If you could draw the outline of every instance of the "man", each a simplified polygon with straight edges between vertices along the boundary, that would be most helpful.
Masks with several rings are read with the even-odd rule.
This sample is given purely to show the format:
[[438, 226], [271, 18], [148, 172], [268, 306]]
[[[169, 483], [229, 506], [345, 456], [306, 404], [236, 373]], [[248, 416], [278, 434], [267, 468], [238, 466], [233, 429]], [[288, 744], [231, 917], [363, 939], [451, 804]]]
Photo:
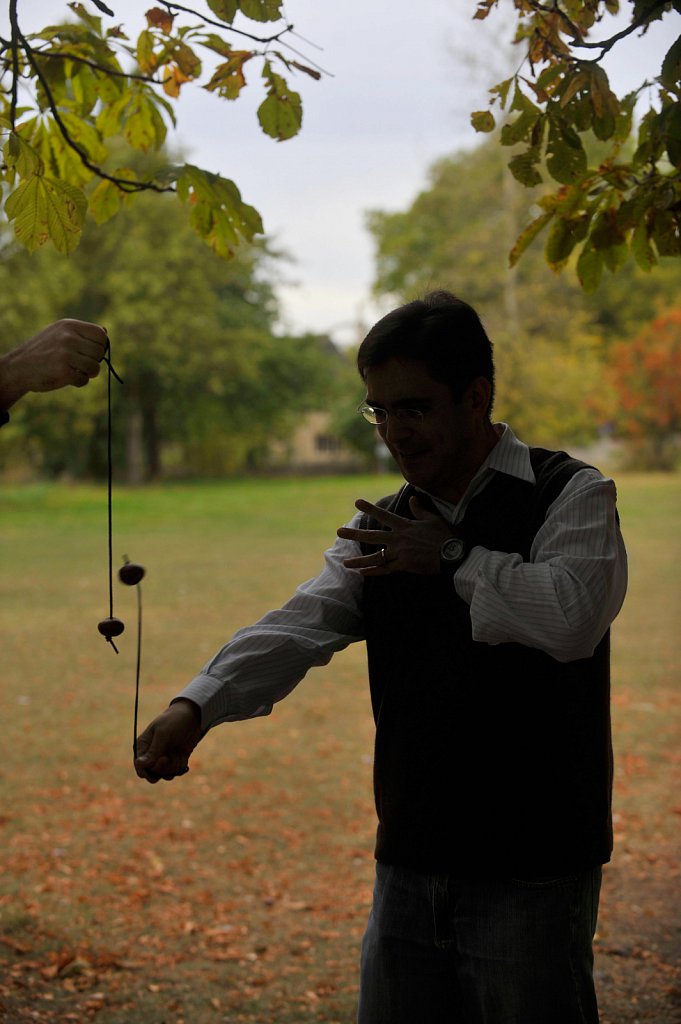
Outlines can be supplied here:
[[236, 634], [139, 740], [138, 774], [152, 782], [180, 775], [203, 732], [216, 724], [266, 714], [307, 672], [353, 640], [366, 639], [376, 734], [374, 774], [378, 820], [375, 900], [362, 947], [359, 1024], [596, 1024], [598, 1017], [592, 975], [592, 952], [601, 870], [611, 853], [610, 801], [612, 769], [609, 717], [608, 628], [620, 608], [626, 587], [626, 558], [617, 520], [614, 483], [564, 453], [528, 448], [504, 425], [490, 421], [495, 379], [491, 345], [474, 309], [448, 293], [438, 292], [393, 311], [376, 324], [361, 345], [357, 362], [368, 392], [361, 413], [376, 426], [407, 482], [400, 492], [376, 504], [358, 500], [358, 513], [326, 554], [326, 567], [282, 608]]
[[9, 409], [29, 392], [45, 392], [58, 389], [68, 385], [82, 387], [99, 374], [101, 360], [105, 355], [108, 342], [106, 330], [98, 325], [74, 319], [62, 319], [43, 328], [38, 334], [0, 356], [0, 426], [5, 425], [10, 419]]

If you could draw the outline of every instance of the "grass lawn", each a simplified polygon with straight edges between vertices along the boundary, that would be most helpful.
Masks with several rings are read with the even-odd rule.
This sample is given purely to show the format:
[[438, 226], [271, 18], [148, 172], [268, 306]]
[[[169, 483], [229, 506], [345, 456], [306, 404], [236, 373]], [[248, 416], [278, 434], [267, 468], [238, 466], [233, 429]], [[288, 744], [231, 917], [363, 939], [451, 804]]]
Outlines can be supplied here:
[[[187, 778], [150, 788], [131, 769], [136, 607], [133, 592], [115, 582], [114, 612], [127, 623], [118, 657], [97, 633], [97, 622], [108, 614], [105, 490], [101, 488], [44, 485], [0, 491], [2, 702], [0, 940], [0, 1020], [157, 1024], [352, 1022], [356, 998], [358, 949], [370, 903], [374, 822], [371, 789], [372, 725], [362, 650], [359, 646], [337, 655], [329, 667], [315, 670], [269, 718], [217, 728], [200, 745]], [[621, 515], [631, 561], [630, 594], [614, 629], [613, 704], [617, 764], [616, 857], [607, 873], [597, 961], [605, 1024], [678, 1022], [680, 934], [672, 902], [679, 885], [679, 669], [681, 476], [623, 476], [619, 480]], [[357, 477], [180, 485], [115, 491], [114, 556], [117, 567], [124, 553], [147, 567], [140, 725], [156, 714], [234, 630], [281, 603], [301, 580], [315, 574], [337, 527], [351, 516], [355, 497], [375, 498], [392, 489], [393, 478]]]

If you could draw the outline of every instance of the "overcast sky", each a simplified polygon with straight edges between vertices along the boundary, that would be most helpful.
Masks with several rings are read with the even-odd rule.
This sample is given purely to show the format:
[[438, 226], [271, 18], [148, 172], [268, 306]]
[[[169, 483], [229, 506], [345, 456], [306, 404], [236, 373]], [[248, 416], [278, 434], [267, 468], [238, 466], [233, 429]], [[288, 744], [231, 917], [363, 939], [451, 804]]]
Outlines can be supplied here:
[[[439, 157], [475, 144], [478, 139], [469, 125], [469, 112], [486, 106], [487, 89], [508, 72], [500, 54], [509, 35], [499, 14], [483, 22], [471, 21], [477, 0], [290, 0], [286, 2], [287, 18], [304, 38], [289, 38], [302, 55], [330, 72], [318, 83], [299, 73], [293, 86], [303, 94], [304, 117], [301, 135], [279, 144], [263, 135], [254, 114], [263, 97], [258, 70], [246, 68], [248, 86], [238, 101], [229, 104], [189, 85], [179, 105], [176, 139], [188, 160], [235, 180], [245, 200], [260, 209], [267, 232], [295, 261], [282, 269], [290, 282], [279, 289], [288, 325], [295, 330], [329, 331], [338, 341], [352, 340], [356, 321], [372, 322], [381, 311], [370, 301], [373, 261], [372, 242], [364, 226], [367, 209], [403, 209], [426, 184], [428, 167]], [[672, 32], [672, 18], [642, 39], [631, 39], [615, 48], [608, 67], [615, 90], [637, 86], [646, 74], [653, 74], [679, 28]], [[20, 21], [26, 30], [59, 20], [67, 9], [64, 0], [19, 0]], [[154, 3], [137, 0], [106, 0], [116, 17], [135, 36], [144, 24], [143, 12]], [[93, 3], [84, 4], [96, 14]]]

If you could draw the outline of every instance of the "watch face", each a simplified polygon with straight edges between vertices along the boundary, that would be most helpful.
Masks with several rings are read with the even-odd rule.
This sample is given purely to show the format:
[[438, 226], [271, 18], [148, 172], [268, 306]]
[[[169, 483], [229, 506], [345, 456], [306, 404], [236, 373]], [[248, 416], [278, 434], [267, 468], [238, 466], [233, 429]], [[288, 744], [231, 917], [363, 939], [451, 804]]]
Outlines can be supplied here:
[[466, 549], [465, 542], [460, 538], [452, 538], [444, 543], [441, 550], [442, 558], [447, 561], [458, 561], [464, 558]]

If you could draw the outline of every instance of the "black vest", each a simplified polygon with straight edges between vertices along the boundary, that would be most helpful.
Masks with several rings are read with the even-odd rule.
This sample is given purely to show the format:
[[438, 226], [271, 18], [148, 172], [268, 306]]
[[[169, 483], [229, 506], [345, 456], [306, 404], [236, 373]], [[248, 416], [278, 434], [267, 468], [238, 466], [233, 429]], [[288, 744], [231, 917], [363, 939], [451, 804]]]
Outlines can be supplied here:
[[[494, 645], [472, 641], [470, 611], [446, 577], [396, 573], [364, 580], [364, 610], [372, 704], [376, 726], [374, 781], [378, 820], [376, 859], [422, 871], [472, 875], [545, 875], [564, 873], [609, 861], [612, 848], [611, 805], [612, 773], [609, 703], [609, 633], [603, 638], [592, 657], [562, 664], [544, 652], [513, 642]], [[548, 509], [570, 478], [585, 465], [562, 453], [530, 448], [536, 485], [499, 472], [470, 503], [457, 531], [469, 544], [519, 554], [528, 562], [531, 545]], [[409, 518], [409, 497], [415, 492], [409, 485], [379, 503]]]

